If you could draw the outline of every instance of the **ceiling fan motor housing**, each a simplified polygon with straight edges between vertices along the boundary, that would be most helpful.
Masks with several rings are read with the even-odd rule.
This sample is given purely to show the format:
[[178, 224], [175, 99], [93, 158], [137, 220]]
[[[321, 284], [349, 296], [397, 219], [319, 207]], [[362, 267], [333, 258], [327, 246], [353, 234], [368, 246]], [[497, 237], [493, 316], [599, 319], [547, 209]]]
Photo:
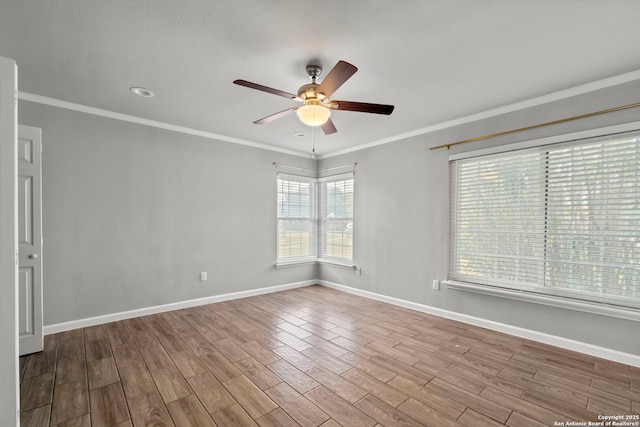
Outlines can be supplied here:
[[321, 101], [327, 97], [324, 94], [315, 92], [320, 85], [316, 83], [310, 83], [300, 87], [298, 91], [298, 95], [304, 102], [309, 101], [316, 100]]

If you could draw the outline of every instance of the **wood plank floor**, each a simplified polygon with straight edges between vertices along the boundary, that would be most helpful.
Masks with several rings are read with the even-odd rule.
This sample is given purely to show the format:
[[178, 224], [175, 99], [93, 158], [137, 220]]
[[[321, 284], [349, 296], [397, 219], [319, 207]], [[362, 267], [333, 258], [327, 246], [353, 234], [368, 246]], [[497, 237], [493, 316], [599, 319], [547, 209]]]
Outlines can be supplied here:
[[297, 426], [555, 426], [554, 422], [597, 421], [599, 415], [640, 414], [640, 369], [378, 302], [320, 286], [304, 288], [158, 314], [45, 336], [45, 351], [21, 358], [21, 418], [23, 426]]

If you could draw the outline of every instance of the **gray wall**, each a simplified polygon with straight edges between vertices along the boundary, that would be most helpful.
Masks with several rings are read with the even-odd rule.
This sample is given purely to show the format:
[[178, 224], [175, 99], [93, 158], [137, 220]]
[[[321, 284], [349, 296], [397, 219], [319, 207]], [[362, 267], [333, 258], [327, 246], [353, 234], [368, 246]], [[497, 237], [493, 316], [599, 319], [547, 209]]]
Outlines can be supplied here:
[[[308, 280], [317, 275], [314, 265], [274, 270], [276, 243], [276, 172], [273, 161], [311, 167], [314, 161], [265, 150], [168, 131], [28, 102], [19, 103], [20, 123], [41, 128], [43, 137], [44, 321], [46, 325], [198, 298]], [[199, 282], [200, 271], [208, 272], [208, 282]]]
[[[354, 261], [362, 270], [362, 276], [357, 276], [354, 271], [323, 265], [320, 270], [320, 279], [359, 289], [476, 317], [584, 342], [633, 354], [640, 355], [640, 340], [629, 338], [637, 337], [640, 324], [636, 322], [518, 301], [442, 288], [438, 291], [432, 290], [431, 280], [446, 279], [448, 258], [448, 156], [454, 153], [640, 120], [640, 109], [629, 110], [459, 146], [448, 151], [444, 149], [430, 151], [429, 147], [627, 104], [638, 102], [640, 82], [634, 82], [552, 103], [467, 124], [327, 159], [321, 161], [320, 168], [354, 162], [358, 162], [355, 184], [356, 191], [354, 211]], [[401, 105], [396, 112], [401, 114]]]

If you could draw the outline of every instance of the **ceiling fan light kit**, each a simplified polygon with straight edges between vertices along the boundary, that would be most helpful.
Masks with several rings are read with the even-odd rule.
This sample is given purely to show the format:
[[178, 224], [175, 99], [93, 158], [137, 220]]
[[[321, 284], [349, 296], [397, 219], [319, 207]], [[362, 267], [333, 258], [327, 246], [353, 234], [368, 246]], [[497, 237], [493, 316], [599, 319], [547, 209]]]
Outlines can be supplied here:
[[297, 116], [303, 124], [310, 126], [320, 126], [327, 136], [337, 131], [331, 119], [332, 110], [343, 110], [388, 115], [392, 113], [394, 106], [390, 105], [376, 104], [347, 101], [331, 101], [330, 96], [356, 72], [357, 68], [351, 64], [341, 60], [333, 68], [320, 84], [316, 84], [316, 79], [322, 72], [322, 68], [317, 65], [307, 65], [306, 72], [313, 82], [302, 86], [298, 89], [297, 96], [290, 93], [244, 80], [236, 80], [232, 83], [273, 94], [302, 102], [303, 106], [290, 108], [255, 121], [254, 124], [263, 124], [287, 116], [295, 111]]
[[329, 119], [331, 115], [331, 111], [326, 106], [322, 105], [320, 101], [315, 101], [317, 102], [307, 104], [297, 109], [296, 113], [299, 118], [301, 122], [309, 126], [320, 126], [326, 123]]

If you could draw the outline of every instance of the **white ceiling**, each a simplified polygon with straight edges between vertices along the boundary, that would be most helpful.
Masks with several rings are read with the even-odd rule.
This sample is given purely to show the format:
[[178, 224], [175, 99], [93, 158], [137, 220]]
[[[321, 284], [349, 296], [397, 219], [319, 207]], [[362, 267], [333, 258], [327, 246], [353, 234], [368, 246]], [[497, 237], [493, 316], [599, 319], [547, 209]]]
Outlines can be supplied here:
[[[324, 76], [340, 58], [357, 66], [360, 70], [333, 95], [335, 99], [396, 105], [391, 117], [337, 110], [332, 117], [339, 132], [328, 137], [316, 128], [314, 136], [317, 154], [325, 155], [410, 133], [431, 125], [640, 69], [640, 38], [638, 34], [640, 0], [222, 0], [4, 0], [0, 9], [0, 55], [17, 60], [20, 91], [188, 128], [310, 155], [312, 132], [293, 115], [265, 125], [253, 125], [252, 121], [295, 105], [295, 101], [231, 84], [234, 79], [244, 79], [292, 93], [308, 81], [304, 66], [316, 62], [324, 68]], [[155, 91], [156, 97], [146, 100], [129, 92], [130, 86], [142, 86]], [[295, 132], [306, 132], [306, 137], [294, 137]]]

